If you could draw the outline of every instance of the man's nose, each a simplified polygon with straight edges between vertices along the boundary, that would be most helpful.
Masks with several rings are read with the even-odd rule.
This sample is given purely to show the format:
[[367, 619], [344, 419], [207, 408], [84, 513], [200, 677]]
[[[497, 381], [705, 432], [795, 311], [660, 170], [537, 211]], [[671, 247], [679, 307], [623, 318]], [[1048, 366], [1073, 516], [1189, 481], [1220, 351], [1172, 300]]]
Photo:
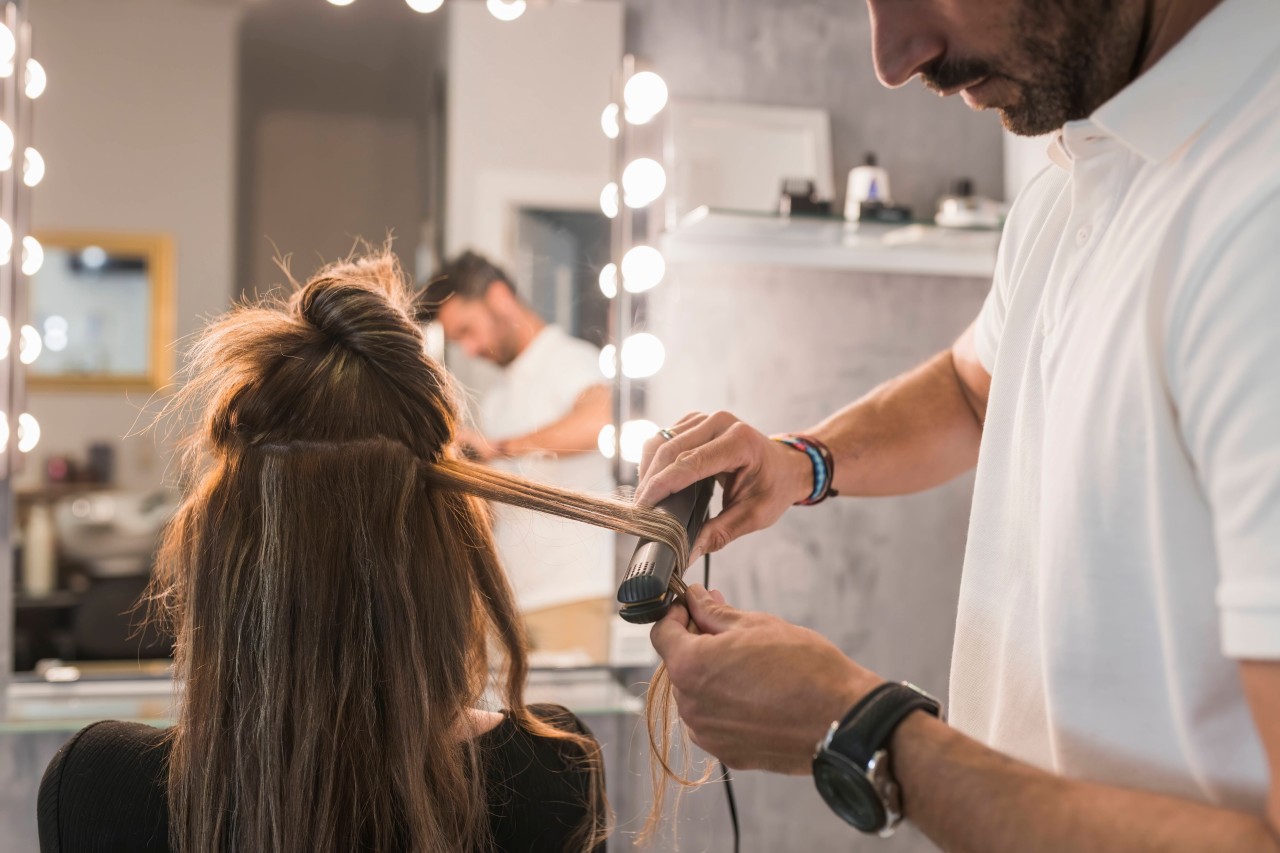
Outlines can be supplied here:
[[946, 44], [926, 3], [897, 0], [868, 0], [872, 29], [874, 63], [877, 75], [883, 85], [890, 88], [900, 87], [945, 54]]

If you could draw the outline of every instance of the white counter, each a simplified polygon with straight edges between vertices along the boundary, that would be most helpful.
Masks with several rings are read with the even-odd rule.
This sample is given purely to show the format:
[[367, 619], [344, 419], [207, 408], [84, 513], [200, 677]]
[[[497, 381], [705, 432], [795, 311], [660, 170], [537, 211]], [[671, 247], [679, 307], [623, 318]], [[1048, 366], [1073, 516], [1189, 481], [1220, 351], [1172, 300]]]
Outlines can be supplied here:
[[731, 263], [855, 271], [990, 278], [994, 269], [999, 232], [946, 229], [925, 225], [860, 225], [833, 218], [783, 217], [715, 211], [701, 208], [688, 215], [675, 230], [664, 235], [660, 246], [668, 263]]

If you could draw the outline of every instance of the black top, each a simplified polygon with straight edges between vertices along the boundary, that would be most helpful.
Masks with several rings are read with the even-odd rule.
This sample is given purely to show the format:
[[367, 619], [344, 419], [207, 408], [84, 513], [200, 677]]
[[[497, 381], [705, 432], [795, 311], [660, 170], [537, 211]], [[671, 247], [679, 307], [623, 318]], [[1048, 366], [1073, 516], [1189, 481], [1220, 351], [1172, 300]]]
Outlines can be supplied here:
[[[43, 777], [37, 799], [41, 853], [168, 853], [168, 814], [165, 781], [169, 745], [165, 730], [138, 723], [106, 721], [95, 723], [76, 733], [55, 755]], [[588, 777], [563, 751], [561, 742], [535, 736], [522, 729], [508, 713], [495, 728], [478, 737], [486, 756], [488, 807], [496, 850], [559, 853], [584, 817]], [[530, 711], [560, 729], [591, 734], [570, 711], [554, 705], [533, 705]], [[605, 845], [601, 842], [595, 853], [603, 853]]]

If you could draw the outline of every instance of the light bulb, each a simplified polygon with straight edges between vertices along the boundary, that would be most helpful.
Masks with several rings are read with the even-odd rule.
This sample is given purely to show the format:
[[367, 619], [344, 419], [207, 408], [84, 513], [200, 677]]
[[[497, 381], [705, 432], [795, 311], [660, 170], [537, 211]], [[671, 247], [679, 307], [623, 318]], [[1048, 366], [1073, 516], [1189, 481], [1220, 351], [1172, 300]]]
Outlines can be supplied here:
[[41, 64], [33, 58], [28, 58], [26, 65], [25, 93], [29, 99], [36, 99], [44, 92], [47, 84], [47, 76]]
[[37, 446], [41, 436], [41, 431], [39, 423], [33, 415], [25, 412], [19, 415], [17, 434], [19, 451], [25, 453], [29, 452]]
[[8, 448], [10, 433], [10, 429], [7, 414], [0, 410], [0, 454], [3, 454]]
[[444, 0], [406, 0], [407, 5], [414, 11], [424, 14], [430, 14], [440, 9], [443, 5]]
[[655, 160], [648, 158], [640, 158], [628, 164], [623, 173], [624, 202], [631, 208], [643, 208], [661, 196], [666, 187], [666, 176], [663, 167]]
[[628, 251], [622, 261], [622, 271], [623, 285], [628, 292], [637, 293], [646, 291], [658, 285], [665, 275], [665, 260], [658, 250], [649, 246], [637, 246]]
[[13, 73], [16, 50], [16, 40], [14, 34], [7, 26], [0, 24], [0, 78], [8, 77]]
[[336, 6], [347, 6], [354, 2], [354, 0], [328, 0], [329, 3]]
[[613, 263], [608, 263], [601, 271], [599, 278], [599, 283], [601, 291], [607, 298], [612, 299], [616, 297], [618, 290], [618, 276], [617, 265]]
[[29, 325], [23, 325], [20, 330], [19, 347], [19, 357], [22, 364], [29, 365], [35, 361], [41, 353], [43, 345], [41, 336], [35, 328]]
[[614, 458], [615, 450], [615, 438], [616, 430], [614, 424], [610, 423], [603, 427], [598, 435], [598, 447], [602, 455], [609, 459]]
[[602, 375], [608, 379], [613, 379], [616, 375], [616, 346], [611, 343], [602, 348], [599, 357], [599, 365]]
[[100, 270], [105, 266], [108, 259], [106, 251], [101, 247], [95, 245], [91, 245], [82, 250], [80, 254], [80, 261], [87, 268], [93, 270]]
[[644, 443], [658, 433], [659, 427], [651, 421], [645, 420], [635, 420], [625, 422], [622, 427], [621, 436], [621, 454], [624, 461], [638, 464], [642, 457]]
[[602, 191], [600, 198], [600, 202], [601, 210], [607, 218], [612, 219], [616, 218], [619, 213], [619, 198], [618, 187], [616, 183], [610, 182]]
[[0, 171], [6, 171], [12, 167], [15, 143], [13, 131], [6, 122], [0, 121]]
[[637, 333], [626, 338], [622, 345], [622, 366], [624, 374], [630, 378], [643, 378], [652, 376], [660, 370], [665, 360], [665, 350], [660, 340], [650, 333]]
[[22, 271], [25, 276], [34, 276], [42, 266], [44, 259], [44, 252], [42, 246], [35, 237], [28, 235], [23, 237], [23, 250]]
[[513, 21], [521, 17], [527, 9], [527, 0], [487, 0], [486, 5], [489, 12], [498, 20], [506, 22]]
[[44, 321], [44, 346], [52, 352], [62, 352], [68, 344], [68, 331], [69, 325], [65, 317], [58, 315], [51, 315]]
[[0, 219], [0, 265], [7, 264], [11, 259], [13, 239], [13, 232], [6, 220]]
[[602, 130], [609, 139], [617, 139], [621, 131], [619, 121], [619, 108], [617, 104], [611, 103], [604, 110], [601, 119]]
[[23, 180], [27, 187], [35, 187], [41, 182], [45, 174], [45, 161], [41, 154], [32, 147], [27, 147], [24, 153]]
[[624, 86], [624, 99], [627, 121], [633, 124], [645, 124], [654, 118], [665, 106], [668, 100], [668, 89], [664, 80], [656, 73], [649, 71], [643, 71], [632, 76]]
[[11, 327], [7, 318], [0, 317], [0, 360], [6, 359], [9, 353], [9, 350], [12, 339]]

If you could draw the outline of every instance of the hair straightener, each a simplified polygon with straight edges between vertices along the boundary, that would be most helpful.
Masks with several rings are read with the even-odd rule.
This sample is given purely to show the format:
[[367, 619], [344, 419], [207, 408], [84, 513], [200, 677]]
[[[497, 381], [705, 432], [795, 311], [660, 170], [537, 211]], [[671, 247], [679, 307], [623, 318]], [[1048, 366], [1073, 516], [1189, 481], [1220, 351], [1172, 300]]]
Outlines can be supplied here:
[[[653, 539], [642, 539], [633, 554], [625, 576], [617, 592], [617, 599], [621, 605], [619, 614], [626, 621], [639, 624], [656, 622], [664, 616], [675, 599], [688, 589], [682, 577], [687, 566], [676, 566], [676, 554], [666, 545]], [[655, 508], [671, 515], [684, 524], [690, 546], [694, 543], [709, 514], [709, 507], [715, 484], [714, 478], [705, 478], [657, 503]]]

